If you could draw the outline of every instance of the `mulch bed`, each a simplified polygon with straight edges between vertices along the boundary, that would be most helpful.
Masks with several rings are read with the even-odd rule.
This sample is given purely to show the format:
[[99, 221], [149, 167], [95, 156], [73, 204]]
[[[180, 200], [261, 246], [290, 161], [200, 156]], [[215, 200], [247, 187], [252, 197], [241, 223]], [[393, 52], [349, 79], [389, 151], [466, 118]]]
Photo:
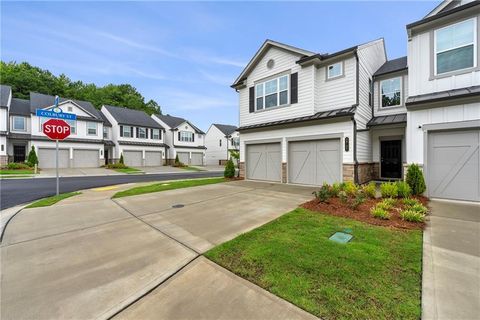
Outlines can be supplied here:
[[[397, 204], [390, 210], [391, 216], [389, 220], [385, 220], [373, 217], [370, 213], [370, 209], [383, 199], [368, 199], [355, 210], [351, 209], [338, 198], [330, 198], [327, 203], [322, 203], [316, 199], [303, 203], [300, 207], [316, 212], [326, 213], [335, 216], [344, 217], [353, 219], [374, 225], [403, 229], [423, 229], [426, 223], [411, 222], [402, 220], [399, 213], [404, 208], [400, 198], [397, 200]], [[414, 197], [427, 207], [428, 199], [424, 197]]]

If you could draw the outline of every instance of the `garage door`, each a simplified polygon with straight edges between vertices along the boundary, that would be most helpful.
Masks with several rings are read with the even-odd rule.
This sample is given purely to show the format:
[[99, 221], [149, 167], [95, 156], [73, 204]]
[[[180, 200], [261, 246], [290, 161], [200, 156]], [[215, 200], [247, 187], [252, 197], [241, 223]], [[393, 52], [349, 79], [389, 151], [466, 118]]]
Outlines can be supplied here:
[[[55, 149], [39, 148], [38, 150], [39, 168], [56, 168], [56, 154]], [[59, 149], [59, 168], [69, 168], [69, 149]]]
[[159, 166], [163, 165], [162, 156], [162, 152], [156, 151], [146, 151], [145, 154], [145, 166]]
[[191, 158], [191, 164], [194, 165], [203, 165], [203, 153], [192, 153]]
[[340, 139], [332, 139], [330, 140], [322, 140], [295, 142], [289, 142], [289, 156], [288, 160], [289, 166], [288, 170], [290, 183], [294, 183], [312, 185], [320, 185], [325, 182], [330, 184], [341, 181], [341, 167], [342, 163], [341, 158]]
[[177, 152], [178, 157], [180, 162], [187, 165], [189, 164], [189, 153], [187, 152]]
[[432, 132], [428, 134], [427, 173], [427, 191], [430, 197], [476, 201], [480, 201], [480, 171], [479, 152], [480, 130], [464, 130], [458, 131]]
[[281, 182], [281, 148], [280, 143], [271, 143], [269, 144], [263, 144], [247, 145], [246, 169], [247, 173], [246, 175], [248, 179], [261, 180], [274, 181]]
[[123, 153], [125, 166], [126, 165], [132, 167], [137, 167], [142, 166], [142, 151], [124, 151]]
[[99, 167], [99, 151], [97, 150], [86, 150], [74, 149], [73, 152], [73, 167], [79, 168], [98, 167]]

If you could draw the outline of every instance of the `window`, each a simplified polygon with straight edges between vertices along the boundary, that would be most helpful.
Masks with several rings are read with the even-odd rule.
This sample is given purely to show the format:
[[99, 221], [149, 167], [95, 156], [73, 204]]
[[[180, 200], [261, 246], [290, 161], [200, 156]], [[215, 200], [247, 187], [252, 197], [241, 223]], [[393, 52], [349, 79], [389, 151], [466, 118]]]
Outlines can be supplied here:
[[87, 122], [87, 135], [97, 135], [97, 123], [93, 122]]
[[288, 75], [287, 75], [274, 79], [255, 85], [256, 110], [260, 110], [278, 106], [288, 104]]
[[146, 128], [140, 128], [142, 127], [138, 128], [138, 137], [136, 138], [140, 138], [145, 139], [146, 137]]
[[108, 127], [105, 127], [104, 125], [103, 130], [103, 137], [104, 139], [108, 139]]
[[23, 117], [14, 116], [13, 119], [13, 130], [22, 131], [26, 131], [26, 119], [27, 118]]
[[220, 138], [219, 143], [219, 147], [223, 146], [222, 145], [222, 140]]
[[434, 36], [435, 40], [435, 74], [440, 74], [470, 68], [475, 66], [476, 48], [476, 20], [474, 18], [435, 30]]
[[240, 138], [238, 137], [234, 137], [236, 138], [232, 138], [232, 143], [233, 147], [238, 148], [240, 144]]
[[330, 79], [342, 76], [343, 74], [343, 63], [341, 62], [339, 62], [328, 66], [327, 69], [327, 78]]
[[400, 77], [384, 80], [380, 82], [382, 107], [392, 107], [401, 105], [401, 81]]
[[131, 138], [132, 136], [131, 127], [129, 126], [123, 126], [123, 137]]
[[161, 139], [160, 136], [160, 130], [158, 129], [153, 129], [152, 134], [152, 139], [157, 139], [155, 140]]
[[194, 133], [186, 131], [180, 131], [179, 134], [179, 141], [188, 142], [194, 142]]

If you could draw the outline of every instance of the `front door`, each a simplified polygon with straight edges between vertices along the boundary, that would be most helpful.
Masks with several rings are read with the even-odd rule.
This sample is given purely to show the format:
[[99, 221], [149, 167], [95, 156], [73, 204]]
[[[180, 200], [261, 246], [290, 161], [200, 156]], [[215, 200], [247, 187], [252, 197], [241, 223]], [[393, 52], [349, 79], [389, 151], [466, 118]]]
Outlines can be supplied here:
[[401, 140], [390, 140], [388, 141], [381, 141], [381, 161], [380, 165], [381, 169], [381, 178], [393, 178], [398, 179], [402, 177], [402, 169]]
[[25, 162], [26, 158], [26, 154], [25, 152], [26, 150], [25, 146], [21, 146], [15, 145], [13, 146], [14, 156], [14, 162], [17, 163]]
[[105, 165], [108, 165], [109, 163], [109, 156], [108, 149], [104, 149], [104, 153]]

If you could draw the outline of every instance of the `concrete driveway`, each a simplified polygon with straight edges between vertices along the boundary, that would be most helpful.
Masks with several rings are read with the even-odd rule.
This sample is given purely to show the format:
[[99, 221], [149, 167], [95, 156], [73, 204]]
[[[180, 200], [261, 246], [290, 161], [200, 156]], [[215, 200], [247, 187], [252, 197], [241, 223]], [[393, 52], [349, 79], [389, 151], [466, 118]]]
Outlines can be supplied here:
[[422, 306], [422, 319], [478, 319], [480, 312], [480, 204], [441, 201], [433, 200], [430, 204], [432, 211], [424, 235]]
[[[200, 318], [219, 319], [309, 319], [314, 317], [287, 302], [236, 276], [199, 255], [214, 246], [267, 222], [293, 209], [299, 204], [311, 198], [312, 188], [239, 181], [110, 200], [112, 193], [130, 186], [107, 187], [84, 191], [82, 195], [70, 198], [52, 207], [22, 210], [6, 226], [2, 244], [1, 319], [36, 319], [68, 318], [83, 319], [116, 317], [125, 318], [196, 319]], [[183, 208], [171, 208], [176, 204], [182, 204]]]

